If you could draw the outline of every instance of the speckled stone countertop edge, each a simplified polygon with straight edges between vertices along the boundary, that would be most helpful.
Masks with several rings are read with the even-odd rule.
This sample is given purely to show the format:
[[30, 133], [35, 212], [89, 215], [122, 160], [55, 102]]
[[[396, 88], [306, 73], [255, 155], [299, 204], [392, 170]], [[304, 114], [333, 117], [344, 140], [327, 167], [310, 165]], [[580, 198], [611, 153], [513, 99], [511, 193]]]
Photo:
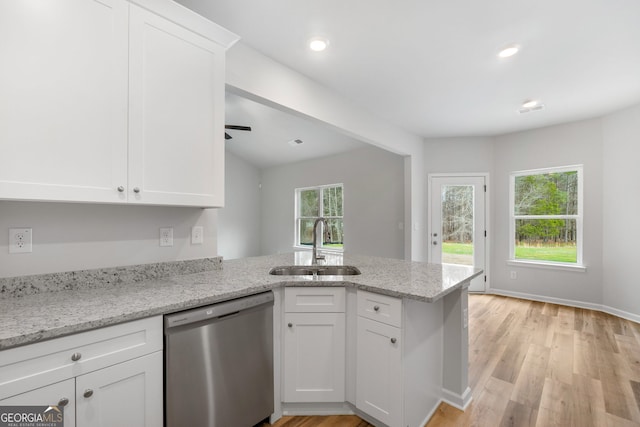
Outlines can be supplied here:
[[[13, 298], [0, 298], [0, 350], [6, 349], [148, 317], [167, 314], [279, 288], [297, 286], [344, 286], [399, 298], [408, 298], [429, 303], [437, 301], [455, 290], [468, 287], [470, 280], [481, 274], [481, 270], [447, 267], [440, 265], [367, 257], [346, 257], [337, 263], [359, 265], [364, 274], [358, 276], [318, 276], [314, 278], [295, 276], [272, 276], [268, 274], [268, 266], [301, 263], [299, 259], [292, 260], [286, 254], [238, 260], [225, 261], [222, 268], [158, 279], [152, 279], [136, 283], [119, 283], [107, 287], [72, 289]], [[54, 311], [44, 315], [37, 309], [45, 303], [50, 303]]]

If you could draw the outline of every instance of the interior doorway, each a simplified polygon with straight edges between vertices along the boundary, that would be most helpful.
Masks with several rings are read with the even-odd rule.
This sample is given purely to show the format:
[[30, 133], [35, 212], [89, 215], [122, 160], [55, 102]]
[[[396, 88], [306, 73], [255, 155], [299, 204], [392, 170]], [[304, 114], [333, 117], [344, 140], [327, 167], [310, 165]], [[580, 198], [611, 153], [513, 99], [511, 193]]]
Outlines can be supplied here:
[[484, 292], [486, 288], [487, 245], [486, 208], [486, 192], [488, 176], [483, 174], [465, 175], [429, 174], [429, 262], [466, 265], [484, 269], [485, 273], [472, 280], [468, 291], [475, 292]]

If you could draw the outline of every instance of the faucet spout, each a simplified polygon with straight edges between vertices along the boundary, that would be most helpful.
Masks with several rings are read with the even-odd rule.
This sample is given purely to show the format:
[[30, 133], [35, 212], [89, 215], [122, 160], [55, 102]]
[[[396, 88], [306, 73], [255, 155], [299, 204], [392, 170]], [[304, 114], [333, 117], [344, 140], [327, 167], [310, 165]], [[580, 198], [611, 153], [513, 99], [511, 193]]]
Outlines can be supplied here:
[[[319, 223], [323, 223], [326, 230], [328, 226], [325, 218], [320, 217], [315, 220], [313, 228], [313, 240], [312, 261], [312, 265], [316, 265], [319, 259], [325, 259], [324, 255], [317, 255], [317, 227]], [[323, 236], [324, 238], [324, 231]]]

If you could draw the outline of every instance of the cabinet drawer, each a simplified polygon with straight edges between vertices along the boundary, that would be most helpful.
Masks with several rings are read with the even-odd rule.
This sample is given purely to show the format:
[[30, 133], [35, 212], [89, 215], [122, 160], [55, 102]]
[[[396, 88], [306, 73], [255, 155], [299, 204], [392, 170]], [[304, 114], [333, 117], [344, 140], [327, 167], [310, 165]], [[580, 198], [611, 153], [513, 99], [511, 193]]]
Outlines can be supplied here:
[[158, 316], [71, 335], [11, 349], [0, 352], [0, 399], [11, 396], [49, 384], [109, 366], [162, 349], [163, 345], [162, 317]]
[[392, 297], [359, 290], [357, 296], [357, 309], [358, 315], [367, 318], [381, 322], [396, 327], [401, 327], [402, 311], [402, 300], [397, 298]]
[[341, 287], [290, 287], [285, 289], [285, 312], [313, 312], [317, 313], [326, 312], [345, 312], [345, 289]]

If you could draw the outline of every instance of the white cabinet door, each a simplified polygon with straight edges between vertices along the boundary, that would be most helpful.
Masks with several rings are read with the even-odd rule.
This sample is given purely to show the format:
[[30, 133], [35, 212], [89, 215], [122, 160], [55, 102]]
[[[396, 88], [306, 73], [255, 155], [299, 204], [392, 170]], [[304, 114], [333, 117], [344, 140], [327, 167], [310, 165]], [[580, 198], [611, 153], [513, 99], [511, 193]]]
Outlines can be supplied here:
[[343, 402], [345, 398], [345, 313], [285, 313], [284, 345], [284, 395], [283, 402]]
[[0, 2], [0, 154], [0, 199], [47, 200], [117, 202], [126, 200], [126, 194], [117, 191], [118, 186], [127, 186], [128, 24], [128, 3], [123, 0], [21, 0]]
[[398, 427], [402, 425], [402, 384], [401, 329], [359, 316], [357, 320], [357, 367], [356, 390], [356, 407], [367, 414], [392, 427]]
[[223, 47], [172, 22], [132, 5], [130, 17], [130, 89], [129, 188], [129, 201], [148, 204], [208, 206], [222, 206], [224, 197], [224, 59], [225, 51]]
[[76, 377], [76, 395], [77, 427], [111, 427], [116, 426], [139, 427], [162, 427], [163, 421], [163, 366], [162, 351], [154, 353]]
[[75, 379], [69, 379], [1, 400], [0, 401], [0, 406], [19, 405], [39, 406], [56, 405], [63, 410], [64, 427], [75, 427]]

